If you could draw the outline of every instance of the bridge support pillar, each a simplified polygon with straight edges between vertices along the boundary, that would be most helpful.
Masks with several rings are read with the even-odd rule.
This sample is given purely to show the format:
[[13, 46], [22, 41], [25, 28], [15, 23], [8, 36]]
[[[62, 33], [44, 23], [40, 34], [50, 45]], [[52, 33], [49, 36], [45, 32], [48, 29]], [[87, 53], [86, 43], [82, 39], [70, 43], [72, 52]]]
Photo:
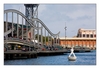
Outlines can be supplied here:
[[37, 21], [37, 29], [38, 27], [37, 32], [37, 37], [38, 43], [37, 44], [39, 47], [39, 23]]
[[48, 47], [50, 45], [49, 42], [49, 32], [48, 35]]
[[46, 29], [44, 29], [45, 33], [45, 46], [46, 44]]
[[[43, 32], [41, 27], [41, 45], [43, 45]], [[41, 26], [42, 28], [42, 25]]]

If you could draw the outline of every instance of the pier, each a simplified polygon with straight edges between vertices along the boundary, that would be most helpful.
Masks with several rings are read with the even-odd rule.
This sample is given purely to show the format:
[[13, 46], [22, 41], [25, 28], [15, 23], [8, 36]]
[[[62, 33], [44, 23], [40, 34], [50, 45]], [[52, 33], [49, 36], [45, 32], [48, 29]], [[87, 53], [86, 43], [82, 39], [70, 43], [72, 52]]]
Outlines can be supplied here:
[[4, 59], [11, 59], [24, 58], [37, 58], [37, 52], [35, 51], [30, 51], [26, 52], [19, 50], [21, 51], [17, 50], [9, 50], [11, 51], [4, 52]]

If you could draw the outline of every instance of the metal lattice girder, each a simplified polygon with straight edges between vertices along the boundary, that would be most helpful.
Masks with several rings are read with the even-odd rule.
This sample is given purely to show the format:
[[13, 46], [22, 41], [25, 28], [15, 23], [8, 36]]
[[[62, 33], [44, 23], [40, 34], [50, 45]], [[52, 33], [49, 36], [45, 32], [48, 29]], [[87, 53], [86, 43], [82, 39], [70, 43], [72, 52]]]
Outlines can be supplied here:
[[38, 12], [38, 5], [40, 4], [24, 4], [25, 8], [25, 15], [28, 19], [32, 19], [33, 18], [38, 17], [38, 13], [35, 12]]

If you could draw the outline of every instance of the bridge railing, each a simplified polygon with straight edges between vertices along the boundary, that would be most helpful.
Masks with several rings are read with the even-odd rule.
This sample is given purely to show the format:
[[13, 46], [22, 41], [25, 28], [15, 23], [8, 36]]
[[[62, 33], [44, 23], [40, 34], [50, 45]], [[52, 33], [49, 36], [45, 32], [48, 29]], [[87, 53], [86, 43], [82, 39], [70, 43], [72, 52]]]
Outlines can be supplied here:
[[[28, 44], [32, 46], [33, 46], [34, 42], [21, 39], [17, 38], [10, 38], [12, 37], [8, 38], [7, 42], [17, 42], [21, 43]], [[6, 43], [6, 40], [3, 41]]]

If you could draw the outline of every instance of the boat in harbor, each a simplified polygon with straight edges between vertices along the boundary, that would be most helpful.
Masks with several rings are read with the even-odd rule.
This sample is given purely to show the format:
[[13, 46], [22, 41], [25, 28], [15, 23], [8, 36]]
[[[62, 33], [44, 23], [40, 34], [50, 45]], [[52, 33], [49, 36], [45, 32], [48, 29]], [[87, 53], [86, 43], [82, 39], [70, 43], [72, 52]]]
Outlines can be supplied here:
[[[91, 52], [91, 49], [87, 47], [83, 46], [74, 46], [73, 49], [74, 47], [74, 52]], [[66, 48], [68, 52], [70, 52], [70, 48], [71, 50], [70, 46], [69, 48]]]
[[92, 50], [90, 48], [82, 46], [75, 46], [74, 48], [74, 52], [90, 52]]

